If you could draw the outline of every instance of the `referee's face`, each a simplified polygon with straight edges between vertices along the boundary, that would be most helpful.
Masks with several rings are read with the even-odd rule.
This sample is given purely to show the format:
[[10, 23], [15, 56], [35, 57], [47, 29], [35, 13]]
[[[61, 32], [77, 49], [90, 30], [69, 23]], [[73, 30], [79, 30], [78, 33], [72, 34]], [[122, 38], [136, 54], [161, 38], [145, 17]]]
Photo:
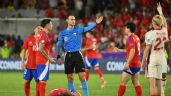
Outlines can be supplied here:
[[73, 26], [75, 26], [75, 17], [73, 16], [69, 16], [66, 21], [67, 21], [68, 25]]

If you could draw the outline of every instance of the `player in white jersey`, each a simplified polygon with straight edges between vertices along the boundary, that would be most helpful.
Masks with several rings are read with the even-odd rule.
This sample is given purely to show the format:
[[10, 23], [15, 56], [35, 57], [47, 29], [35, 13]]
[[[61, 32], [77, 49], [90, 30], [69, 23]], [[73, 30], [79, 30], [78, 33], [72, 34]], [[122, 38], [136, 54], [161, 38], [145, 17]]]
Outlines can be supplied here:
[[146, 45], [146, 49], [145, 47], [142, 63], [142, 67], [146, 64], [147, 64], [146, 75], [149, 79], [150, 87], [150, 96], [161, 96], [161, 88], [162, 70], [162, 64], [165, 64], [166, 62], [164, 50], [164, 46], [166, 41], [168, 41], [167, 25], [166, 20], [163, 15], [162, 8], [160, 4], [160, 2], [157, 7], [157, 12], [158, 10], [159, 15], [155, 15], [152, 20], [152, 22], [153, 30], [150, 31], [146, 33], [145, 39]]

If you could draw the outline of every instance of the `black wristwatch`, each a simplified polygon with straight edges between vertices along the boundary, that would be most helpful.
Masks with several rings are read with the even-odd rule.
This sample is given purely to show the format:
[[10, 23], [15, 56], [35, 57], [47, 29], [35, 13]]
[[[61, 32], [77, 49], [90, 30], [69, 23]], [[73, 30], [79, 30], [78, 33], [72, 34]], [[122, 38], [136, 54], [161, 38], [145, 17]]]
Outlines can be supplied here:
[[57, 59], [61, 58], [61, 56], [59, 55], [57, 55]]

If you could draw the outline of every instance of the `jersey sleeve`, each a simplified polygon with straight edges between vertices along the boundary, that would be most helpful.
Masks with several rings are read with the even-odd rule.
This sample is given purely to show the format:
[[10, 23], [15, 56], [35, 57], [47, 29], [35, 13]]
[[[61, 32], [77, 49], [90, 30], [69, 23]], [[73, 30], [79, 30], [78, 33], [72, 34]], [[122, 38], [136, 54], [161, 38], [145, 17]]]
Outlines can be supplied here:
[[28, 47], [28, 37], [24, 42], [23, 46], [22, 47], [23, 49], [27, 49]]
[[151, 32], [147, 32], [145, 36], [145, 41], [146, 45], [152, 45], [153, 41], [152, 37]]
[[82, 27], [79, 27], [79, 31], [82, 33], [88, 32], [89, 31], [96, 27], [98, 25], [95, 23], [93, 23], [85, 27], [80, 26]]
[[46, 33], [44, 32], [40, 32], [40, 37], [38, 41], [39, 41], [39, 45], [41, 43], [43, 43], [47, 42], [48, 37]]

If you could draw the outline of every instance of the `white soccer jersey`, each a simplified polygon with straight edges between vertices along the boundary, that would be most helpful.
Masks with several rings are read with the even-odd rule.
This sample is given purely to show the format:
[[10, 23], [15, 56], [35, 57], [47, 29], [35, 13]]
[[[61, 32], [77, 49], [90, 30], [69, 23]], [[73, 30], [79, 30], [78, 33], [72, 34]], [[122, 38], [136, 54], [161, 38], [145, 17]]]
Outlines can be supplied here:
[[148, 44], [151, 45], [151, 50], [150, 54], [151, 52], [150, 57], [150, 62], [151, 60], [154, 61], [152, 60], [157, 61], [155, 60], [159, 61], [165, 59], [164, 48], [164, 46], [165, 42], [169, 40], [168, 37], [168, 33], [166, 28], [162, 28], [161, 30], [152, 30], [146, 33], [145, 37], [145, 41], [148, 46]]
[[164, 28], [160, 30], [155, 30], [149, 31], [147, 34], [146, 32], [145, 41], [147, 45], [151, 45], [151, 48], [149, 57], [149, 61], [147, 66], [146, 75], [147, 77], [151, 77], [159, 79], [163, 78], [162, 77], [162, 71], [163, 65], [167, 63], [166, 60], [164, 50], [164, 45], [167, 40], [168, 42], [168, 35], [167, 30], [168, 29]]

